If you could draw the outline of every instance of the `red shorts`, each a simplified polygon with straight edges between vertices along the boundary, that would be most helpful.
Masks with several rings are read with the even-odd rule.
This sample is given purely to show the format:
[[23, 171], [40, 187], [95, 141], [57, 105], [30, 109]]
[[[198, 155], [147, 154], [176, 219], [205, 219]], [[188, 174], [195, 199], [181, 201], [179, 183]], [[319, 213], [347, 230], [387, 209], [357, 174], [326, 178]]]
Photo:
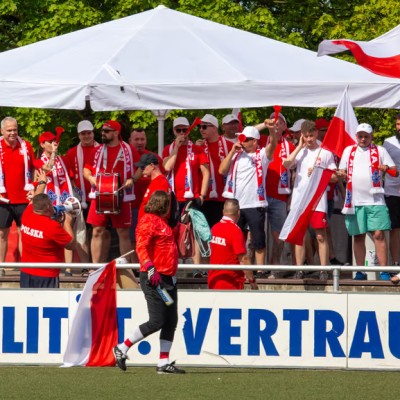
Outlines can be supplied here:
[[225, 290], [243, 290], [245, 280], [243, 271], [216, 270], [210, 270], [208, 273], [208, 289]]
[[91, 201], [90, 207], [88, 215], [87, 222], [88, 223], [94, 226], [99, 226], [106, 227], [110, 218], [113, 228], [130, 228], [132, 219], [131, 208], [131, 202], [120, 202], [120, 214], [98, 214], [96, 211], [96, 201]]
[[314, 211], [311, 218], [310, 223], [311, 228], [316, 229], [320, 229], [327, 228], [328, 226], [327, 218], [327, 214], [323, 212], [319, 211]]

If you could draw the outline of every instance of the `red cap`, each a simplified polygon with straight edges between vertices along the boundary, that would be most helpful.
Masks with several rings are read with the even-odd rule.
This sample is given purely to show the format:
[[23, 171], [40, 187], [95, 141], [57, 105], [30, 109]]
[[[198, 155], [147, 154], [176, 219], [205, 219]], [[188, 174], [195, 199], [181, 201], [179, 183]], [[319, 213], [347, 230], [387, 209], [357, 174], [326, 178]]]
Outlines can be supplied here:
[[103, 129], [105, 128], [109, 128], [107, 129], [118, 131], [118, 133], [121, 133], [121, 126], [119, 122], [112, 120], [107, 120], [103, 125]]
[[323, 118], [320, 118], [315, 121], [315, 123], [316, 129], [319, 130], [324, 128], [328, 128], [331, 122]]
[[56, 140], [56, 136], [51, 132], [45, 132], [41, 134], [38, 139], [40, 145], [46, 141], [51, 141]]

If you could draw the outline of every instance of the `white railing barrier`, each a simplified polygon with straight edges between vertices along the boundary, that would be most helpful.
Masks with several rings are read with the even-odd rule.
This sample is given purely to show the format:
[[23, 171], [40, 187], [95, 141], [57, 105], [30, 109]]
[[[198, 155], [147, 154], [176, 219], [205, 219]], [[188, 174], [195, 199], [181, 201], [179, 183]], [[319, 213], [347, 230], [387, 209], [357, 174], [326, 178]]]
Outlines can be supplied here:
[[[400, 273], [400, 266], [370, 266], [366, 267], [352, 266], [336, 266], [305, 265], [301, 266], [285, 265], [250, 265], [246, 268], [242, 265], [233, 265], [189, 264], [178, 264], [178, 270], [191, 270], [195, 269], [204, 270], [225, 269], [236, 270], [246, 270], [284, 271], [295, 272], [299, 270], [306, 271], [323, 271], [332, 272], [333, 279], [332, 280], [333, 292], [339, 292], [339, 281], [341, 272], [354, 272], [362, 270], [372, 272], [377, 272], [382, 271], [396, 273]], [[102, 263], [31, 263], [9, 262], [0, 263], [1, 268], [59, 268], [84, 269], [82, 268], [93, 269], [97, 269], [105, 265]], [[140, 265], [137, 263], [129, 263], [127, 264], [117, 264], [115, 268], [122, 269], [139, 269]]]

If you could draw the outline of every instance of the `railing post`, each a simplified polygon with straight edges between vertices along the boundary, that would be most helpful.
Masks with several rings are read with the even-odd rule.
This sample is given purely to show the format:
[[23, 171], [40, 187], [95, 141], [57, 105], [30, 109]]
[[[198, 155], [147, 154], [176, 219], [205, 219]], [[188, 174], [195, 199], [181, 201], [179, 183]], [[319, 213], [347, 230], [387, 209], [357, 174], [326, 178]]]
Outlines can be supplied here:
[[339, 292], [339, 283], [340, 273], [339, 269], [335, 268], [332, 272], [333, 278], [333, 292]]

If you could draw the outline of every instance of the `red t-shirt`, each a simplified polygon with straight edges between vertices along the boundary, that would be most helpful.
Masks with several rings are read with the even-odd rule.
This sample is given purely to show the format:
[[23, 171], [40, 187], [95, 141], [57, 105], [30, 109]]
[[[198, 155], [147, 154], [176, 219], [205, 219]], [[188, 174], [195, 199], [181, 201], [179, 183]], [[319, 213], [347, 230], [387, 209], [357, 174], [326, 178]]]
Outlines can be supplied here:
[[[177, 157], [174, 168], [174, 191], [179, 202], [187, 201], [188, 199], [184, 197], [185, 191], [186, 169], [187, 145], [182, 145], [178, 151]], [[193, 145], [192, 149], [193, 153], [193, 159], [190, 163], [192, 174], [192, 180], [194, 199], [200, 196], [201, 181], [202, 177], [200, 166], [208, 163], [208, 160], [201, 146]], [[167, 145], [163, 151], [163, 160], [170, 155], [169, 150], [171, 145]]]
[[[71, 172], [70, 176], [73, 177], [75, 183], [79, 190], [80, 188], [81, 190], [80, 174], [83, 174], [83, 170], [79, 171], [78, 165], [78, 161], [77, 150], [78, 146], [72, 147], [74, 148], [69, 149], [65, 157], [68, 159], [68, 162]], [[94, 145], [90, 146], [82, 146], [83, 160], [83, 165], [84, 167], [92, 152], [95, 147]], [[83, 178], [86, 194], [87, 197], [90, 192], [91, 188], [89, 181]]]
[[[238, 256], [242, 254], [246, 254], [246, 245], [243, 233], [236, 223], [224, 216], [221, 221], [213, 226], [211, 230], [212, 236], [212, 240], [210, 244], [211, 249], [210, 264], [216, 264], [235, 265], [239, 264], [239, 260]], [[208, 275], [208, 287], [211, 289], [243, 289], [245, 279], [243, 270], [209, 270]]]
[[[132, 208], [139, 208], [142, 202], [143, 198], [150, 183], [151, 179], [147, 177], [142, 176], [137, 182], [135, 182], [134, 188], [135, 196], [136, 196], [135, 200], [131, 203]], [[157, 156], [159, 164], [160, 171], [164, 174], [165, 174], [165, 170], [163, 166], [163, 160], [157, 154], [153, 153], [148, 150], [144, 150], [140, 155], [140, 156], [144, 154], [151, 153]]]
[[[215, 141], [217, 142], [208, 143], [208, 147], [209, 155], [212, 161], [213, 165], [216, 185], [216, 189], [218, 196], [217, 198], [210, 198], [210, 191], [213, 189], [210, 181], [210, 187], [207, 193], [206, 200], [219, 201], [223, 201], [225, 200], [222, 195], [224, 191], [225, 183], [225, 177], [218, 172], [219, 167], [223, 159], [228, 155], [224, 153], [223, 147], [220, 150], [219, 141]], [[234, 144], [229, 141], [226, 141], [227, 149], [228, 154]], [[211, 178], [211, 165], [210, 168], [210, 180]]]
[[[32, 204], [30, 204], [23, 213], [21, 229], [22, 251], [21, 262], [36, 262], [53, 263], [64, 262], [64, 247], [71, 242], [72, 238], [58, 222], [51, 219], [50, 217], [37, 214], [34, 213]], [[59, 269], [25, 268], [21, 268], [21, 271], [31, 275], [47, 277], [59, 277]]]
[[[4, 177], [4, 184], [7, 192], [2, 194], [2, 196], [10, 200], [10, 203], [15, 204], [27, 204], [29, 201], [26, 196], [28, 192], [24, 190], [25, 182], [25, 169], [24, 158], [19, 140], [14, 148], [6, 144], [5, 139], [2, 142], [2, 150], [3, 152], [2, 157], [3, 163], [2, 165]], [[32, 146], [29, 142], [25, 141], [27, 149], [27, 156], [29, 173], [33, 168], [33, 163], [35, 159]]]
[[[266, 192], [267, 196], [283, 201], [287, 202], [289, 195], [287, 194], [279, 194], [278, 191], [282, 167], [283, 169], [282, 160], [282, 155], [281, 140], [277, 145], [273, 155], [273, 160], [269, 164], [267, 172], [266, 181]], [[285, 158], [296, 148], [292, 143], [288, 142], [287, 141], [289, 150]]]
[[168, 193], [171, 191], [167, 178], [163, 175], [158, 175], [155, 179], [151, 180], [151, 181], [143, 197], [140, 207], [138, 215], [138, 222], [145, 213], [144, 209], [150, 198], [153, 193], [158, 190], [164, 191]]

